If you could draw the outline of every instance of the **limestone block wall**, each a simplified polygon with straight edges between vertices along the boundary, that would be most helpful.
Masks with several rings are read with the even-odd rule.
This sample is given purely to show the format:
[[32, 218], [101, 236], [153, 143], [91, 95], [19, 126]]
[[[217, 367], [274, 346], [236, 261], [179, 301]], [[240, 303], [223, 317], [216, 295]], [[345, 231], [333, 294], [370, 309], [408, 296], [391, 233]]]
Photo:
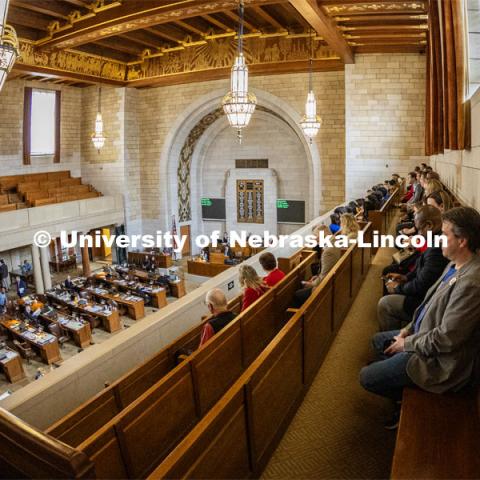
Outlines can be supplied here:
[[104, 147], [98, 152], [94, 147], [91, 137], [95, 127], [95, 120], [98, 108], [98, 89], [95, 85], [82, 89], [81, 120], [81, 128], [79, 132], [81, 151], [81, 161], [82, 177], [100, 191], [106, 194], [123, 194], [125, 177], [124, 172], [124, 136], [125, 114], [125, 94], [126, 90], [122, 88], [102, 87], [102, 98], [101, 107], [104, 124], [104, 131], [107, 138]]
[[471, 99], [471, 119], [472, 123], [471, 128], [472, 147], [470, 151], [448, 151], [443, 154], [430, 157], [430, 163], [435, 170], [439, 172], [442, 180], [455, 194], [464, 203], [475, 208], [480, 209], [480, 88]]
[[425, 97], [425, 87], [426, 62], [424, 54], [368, 54], [356, 55], [355, 64], [345, 66], [346, 144], [346, 198], [358, 197], [371, 185], [389, 177], [393, 170], [403, 176], [416, 165], [424, 161]]
[[[139, 103], [141, 124], [140, 143], [140, 152], [142, 176], [142, 213], [144, 228], [148, 230], [168, 222], [172, 212], [163, 210], [163, 206], [167, 204], [168, 193], [167, 188], [177, 182], [175, 177], [167, 178], [161, 167], [162, 152], [173, 125], [185, 113], [190, 106], [206, 95], [215, 90], [228, 90], [228, 80], [220, 80], [149, 89], [141, 92]], [[344, 200], [344, 147], [345, 143], [344, 116], [345, 105], [343, 72], [323, 72], [314, 74], [314, 87], [317, 94], [318, 113], [322, 116], [324, 123], [321, 131], [315, 141], [321, 164], [321, 183], [313, 187], [319, 190], [320, 204], [317, 210], [324, 211]], [[308, 74], [288, 74], [284, 75], [251, 77], [251, 90], [260, 89], [267, 92], [283, 101], [298, 114], [298, 121], [303, 113], [308, 84]], [[235, 135], [231, 135], [231, 145], [233, 149], [236, 144]], [[280, 132], [268, 140], [274, 142], [276, 137], [281, 142]], [[298, 164], [298, 170], [304, 168], [303, 162]], [[247, 130], [245, 134], [247, 139], [250, 134]], [[295, 164], [289, 168], [297, 168]]]
[[[9, 175], [64, 170], [70, 170], [74, 176], [80, 175], [80, 132], [81, 90], [77, 88], [43, 83], [36, 81], [12, 80], [6, 82], [0, 94], [0, 155], [1, 175]], [[31, 165], [23, 165], [23, 116], [24, 90], [25, 86], [36, 88], [52, 90], [61, 90], [61, 144], [60, 163], [53, 163], [53, 156], [36, 156], [31, 158]]]

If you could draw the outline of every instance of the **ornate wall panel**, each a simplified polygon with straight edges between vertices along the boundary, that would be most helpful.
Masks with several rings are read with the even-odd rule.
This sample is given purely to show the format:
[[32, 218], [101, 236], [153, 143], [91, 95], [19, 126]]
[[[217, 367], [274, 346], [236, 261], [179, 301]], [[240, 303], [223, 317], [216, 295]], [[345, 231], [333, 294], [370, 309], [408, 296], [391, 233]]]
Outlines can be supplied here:
[[237, 223], [255, 223], [264, 224], [264, 180], [237, 180]]

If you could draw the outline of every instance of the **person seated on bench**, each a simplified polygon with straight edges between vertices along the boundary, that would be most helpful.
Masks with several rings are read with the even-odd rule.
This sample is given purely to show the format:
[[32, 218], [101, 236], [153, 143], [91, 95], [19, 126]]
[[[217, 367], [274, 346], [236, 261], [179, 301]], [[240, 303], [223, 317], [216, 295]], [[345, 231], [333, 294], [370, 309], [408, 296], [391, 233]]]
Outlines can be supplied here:
[[[334, 246], [326, 246], [322, 249], [321, 260], [320, 259], [321, 268], [319, 274], [313, 277], [308, 281], [302, 281], [303, 288], [296, 291], [294, 295], [293, 308], [300, 308], [310, 295], [313, 289], [318, 286], [328, 273], [334, 266], [341, 257], [341, 249]], [[314, 234], [320, 237], [322, 231], [325, 239], [331, 236], [330, 229], [325, 225], [319, 225], [314, 230]]]
[[360, 230], [360, 226], [357, 221], [355, 217], [352, 213], [345, 213], [340, 216], [340, 228], [341, 226], [340, 233], [341, 235], [345, 235], [351, 240], [358, 238], [358, 233]]
[[430, 193], [426, 198], [427, 205], [430, 205], [439, 209], [442, 213], [452, 208], [451, 201], [447, 193], [443, 191], [438, 191]]
[[[415, 267], [412, 271], [405, 274], [395, 273], [387, 273], [385, 277], [387, 281], [385, 287], [389, 294], [380, 299], [377, 306], [377, 312], [380, 330], [385, 331], [398, 329], [410, 322], [415, 310], [421, 303], [429, 288], [437, 281], [449, 261], [443, 256], [441, 247], [432, 246], [416, 257]], [[441, 235], [442, 219], [440, 211], [434, 207], [428, 205], [421, 208], [415, 216], [415, 226], [420, 235], [426, 238], [429, 231], [435, 236]]]
[[363, 368], [360, 373], [360, 383], [367, 391], [399, 401], [404, 387], [416, 386], [433, 393], [443, 393], [449, 391], [457, 391], [478, 381], [476, 377], [478, 362], [480, 338], [480, 215], [475, 209], [467, 207], [457, 207], [443, 214], [443, 232], [447, 238], [447, 244], [442, 246], [443, 255], [451, 261], [447, 266], [439, 279], [428, 291], [421, 305], [416, 309], [411, 323], [402, 329], [379, 333], [373, 337], [373, 345], [379, 360]]
[[336, 213], [334, 213], [330, 215], [330, 220], [331, 222], [329, 227], [332, 234], [336, 234], [340, 229], [340, 216]]
[[235, 314], [227, 309], [227, 300], [222, 290], [218, 289], [212, 289], [207, 293], [205, 301], [210, 312], [212, 314], [212, 318], [204, 325], [201, 335], [199, 347], [200, 347], [204, 344], [212, 337], [222, 329], [235, 318]]
[[240, 285], [243, 289], [242, 311], [246, 309], [265, 293], [268, 289], [253, 267], [249, 265], [242, 264], [239, 269], [239, 281]]
[[286, 274], [277, 267], [277, 261], [275, 257], [271, 252], [265, 252], [260, 255], [259, 260], [260, 263], [265, 272], [267, 272], [267, 276], [264, 277], [263, 281], [267, 286], [272, 287], [282, 280]]

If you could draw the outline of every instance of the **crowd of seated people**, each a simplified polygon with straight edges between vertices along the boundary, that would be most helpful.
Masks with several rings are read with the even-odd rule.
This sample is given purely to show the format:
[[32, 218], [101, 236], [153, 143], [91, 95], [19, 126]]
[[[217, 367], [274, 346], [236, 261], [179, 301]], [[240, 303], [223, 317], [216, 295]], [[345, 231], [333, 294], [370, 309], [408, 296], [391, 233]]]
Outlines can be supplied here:
[[[266, 292], [280, 282], [285, 277], [285, 273], [278, 268], [277, 261], [274, 255], [270, 252], [263, 252], [260, 256], [259, 261], [266, 275], [263, 279], [258, 275], [256, 271], [252, 266], [244, 264], [240, 266], [239, 277], [239, 282], [242, 287], [242, 312], [257, 300]], [[205, 343], [235, 318], [235, 314], [228, 310], [226, 295], [219, 289], [212, 289], [207, 293], [205, 301], [209, 311], [212, 316], [204, 326], [201, 334], [200, 347]]]
[[384, 270], [385, 294], [379, 301], [377, 309], [380, 332], [373, 337], [374, 360], [360, 371], [360, 383], [368, 391], [391, 399], [396, 407], [393, 417], [385, 426], [392, 429], [398, 425], [399, 414], [403, 388], [408, 387], [419, 388], [433, 393], [456, 392], [478, 384], [480, 369], [480, 315], [480, 213], [469, 207], [453, 207], [452, 199], [439, 181], [439, 175], [423, 163], [409, 174], [410, 194], [402, 197], [402, 203], [408, 205], [404, 212], [409, 216], [402, 219], [403, 225], [397, 227], [397, 232], [407, 232], [425, 237], [429, 231], [435, 236], [443, 234], [446, 240], [441, 247], [429, 246], [409, 250], [407, 255], [401, 256], [391, 265]]

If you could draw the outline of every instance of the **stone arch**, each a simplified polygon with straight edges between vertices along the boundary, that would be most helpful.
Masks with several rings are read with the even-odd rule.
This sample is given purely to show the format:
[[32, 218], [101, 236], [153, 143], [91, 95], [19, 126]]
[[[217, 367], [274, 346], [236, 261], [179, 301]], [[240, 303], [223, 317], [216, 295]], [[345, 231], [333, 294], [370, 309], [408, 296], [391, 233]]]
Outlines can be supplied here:
[[[180, 224], [191, 222], [191, 162], [196, 146], [202, 137], [223, 114], [220, 106], [224, 91], [216, 90], [199, 98], [178, 116], [167, 135], [162, 152], [161, 161], [162, 177], [167, 179], [167, 187], [162, 205], [163, 221], [167, 228], [172, 214], [176, 215]], [[317, 213], [320, 206], [321, 162], [319, 151], [315, 143], [311, 144], [306, 140], [299, 126], [300, 114], [285, 101], [265, 91], [255, 89], [258, 102], [257, 108], [277, 117], [287, 124], [293, 130], [300, 140], [305, 150], [310, 167], [310, 190], [312, 194], [312, 199], [308, 215], [310, 220]]]

